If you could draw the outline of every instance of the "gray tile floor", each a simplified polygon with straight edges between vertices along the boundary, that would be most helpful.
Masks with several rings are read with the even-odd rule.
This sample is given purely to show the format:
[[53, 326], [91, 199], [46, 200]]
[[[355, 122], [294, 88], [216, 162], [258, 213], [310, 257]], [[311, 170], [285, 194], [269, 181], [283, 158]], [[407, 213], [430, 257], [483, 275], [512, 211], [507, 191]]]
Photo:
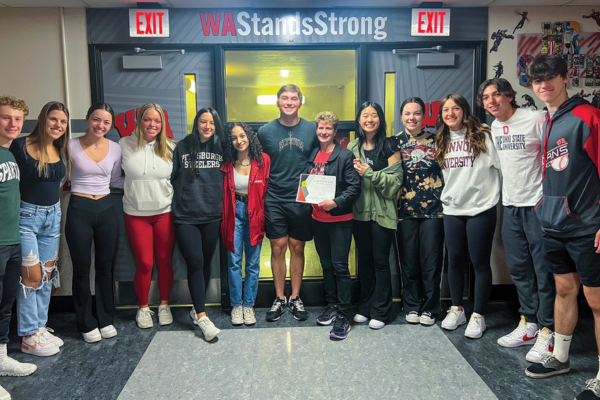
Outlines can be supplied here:
[[354, 326], [347, 340], [336, 342], [328, 340], [327, 327], [305, 327], [237, 330], [223, 330], [216, 343], [207, 343], [193, 331], [157, 333], [118, 399], [255, 399], [259, 400], [276, 399], [448, 399], [448, 393], [460, 393], [468, 386], [470, 394], [453, 398], [497, 399], [495, 395], [471, 367], [437, 326], [428, 328], [403, 325], [391, 325], [382, 330], [374, 331], [365, 326]]

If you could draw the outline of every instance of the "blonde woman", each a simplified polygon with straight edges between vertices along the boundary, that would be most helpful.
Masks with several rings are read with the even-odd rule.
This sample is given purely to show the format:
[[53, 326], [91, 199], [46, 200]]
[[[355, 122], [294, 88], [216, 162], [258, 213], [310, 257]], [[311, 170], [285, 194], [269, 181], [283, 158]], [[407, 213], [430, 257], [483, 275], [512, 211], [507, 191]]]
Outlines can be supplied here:
[[163, 110], [158, 104], [148, 103], [143, 106], [138, 114], [136, 127], [133, 135], [122, 138], [119, 142], [122, 152], [122, 168], [125, 172], [124, 199], [125, 226], [136, 262], [136, 270], [134, 284], [139, 306], [136, 318], [137, 326], [143, 329], [153, 327], [152, 312], [148, 306], [148, 299], [153, 265], [156, 260], [160, 302], [158, 313], [159, 325], [167, 325], [174, 322], [168, 303], [173, 283], [172, 255], [175, 237], [175, 231], [171, 209], [173, 190], [170, 180], [173, 167], [173, 150], [176, 144], [166, 136], [166, 124]]

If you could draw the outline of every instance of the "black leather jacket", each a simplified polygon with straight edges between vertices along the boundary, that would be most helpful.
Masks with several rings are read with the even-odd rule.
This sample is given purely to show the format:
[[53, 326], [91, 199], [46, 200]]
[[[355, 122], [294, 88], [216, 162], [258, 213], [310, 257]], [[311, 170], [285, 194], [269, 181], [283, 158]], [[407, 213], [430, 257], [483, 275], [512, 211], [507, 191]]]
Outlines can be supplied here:
[[[361, 186], [360, 177], [354, 168], [353, 164], [354, 156], [352, 152], [344, 148], [336, 141], [334, 143], [335, 147], [326, 164], [324, 170], [324, 174], [330, 176], [336, 176], [336, 189], [334, 201], [338, 206], [328, 212], [333, 216], [338, 216], [348, 214], [353, 212], [353, 205], [360, 195], [361, 191]], [[311, 169], [315, 168], [314, 161], [321, 147], [318, 147], [313, 150], [308, 160], [307, 173], [310, 173]]]

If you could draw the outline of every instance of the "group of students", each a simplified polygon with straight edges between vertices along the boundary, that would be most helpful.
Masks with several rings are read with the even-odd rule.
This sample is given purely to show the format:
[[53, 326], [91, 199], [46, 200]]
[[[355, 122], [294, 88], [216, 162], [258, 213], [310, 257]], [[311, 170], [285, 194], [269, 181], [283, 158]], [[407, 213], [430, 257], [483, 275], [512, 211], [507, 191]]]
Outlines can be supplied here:
[[[220, 236], [227, 249], [232, 325], [253, 325], [263, 236], [269, 239], [276, 298], [265, 319], [276, 322], [288, 309], [301, 322], [309, 317], [300, 297], [306, 241], [313, 239], [321, 262], [327, 304], [315, 320], [320, 325], [331, 325], [330, 337], [336, 341], [346, 338], [351, 328], [350, 319], [380, 330], [390, 321], [392, 295], [389, 256], [395, 241], [398, 245], [402, 280], [402, 300], [407, 323], [433, 326], [440, 311], [440, 288], [444, 243], [448, 258], [448, 278], [452, 304], [440, 326], [451, 331], [468, 322], [463, 305], [465, 271], [472, 262], [475, 272], [474, 306], [464, 336], [477, 340], [486, 329], [485, 314], [492, 286], [490, 259], [500, 193], [504, 208], [502, 234], [509, 270], [518, 292], [521, 319], [516, 329], [497, 340], [504, 347], [534, 345], [525, 358], [533, 364], [526, 369], [527, 377], [542, 378], [570, 371], [569, 347], [577, 318], [577, 294], [582, 283], [596, 322], [596, 337], [600, 343], [600, 144], [600, 113], [581, 98], [569, 99], [566, 92], [567, 68], [562, 57], [542, 56], [531, 63], [527, 72], [537, 96], [546, 103], [547, 113], [517, 107], [515, 90], [502, 78], [489, 79], [479, 87], [477, 102], [496, 119], [490, 129], [473, 114], [466, 98], [454, 93], [442, 99], [435, 134], [422, 130], [426, 107], [420, 97], [407, 98], [401, 105], [403, 131], [389, 138], [383, 109], [375, 102], [362, 103], [356, 117], [356, 138], [344, 148], [336, 140], [339, 118], [330, 111], [320, 112], [312, 123], [299, 117], [303, 92], [295, 85], [284, 85], [277, 94], [280, 117], [260, 128], [257, 135], [246, 123], [232, 123], [225, 129], [216, 110], [203, 107], [196, 115], [191, 134], [177, 143], [167, 137], [164, 111], [156, 103], [145, 104], [138, 113], [135, 132], [116, 143], [104, 137], [114, 124], [114, 113], [109, 104], [94, 104], [87, 113], [88, 130], [82, 137], [69, 140], [68, 111], [60, 102], [45, 105], [30, 136], [18, 138], [28, 109], [24, 102], [9, 96], [0, 97], [0, 222], [5, 226], [0, 235], [0, 375], [30, 375], [36, 365], [17, 362], [6, 355], [11, 307], [17, 296], [18, 330], [24, 352], [40, 356], [56, 355], [63, 343], [46, 324], [52, 283], [59, 285], [57, 266], [61, 216], [59, 189], [68, 180], [71, 186], [65, 233], [73, 266], [73, 295], [78, 329], [87, 343], [115, 336], [112, 267], [119, 223], [110, 187], [122, 188], [126, 230], [136, 262], [135, 289], [139, 306], [135, 321], [140, 329], [153, 327], [153, 313], [147, 304], [153, 267], [156, 261], [160, 300], [157, 323], [168, 326], [173, 320], [168, 303], [173, 282], [172, 253], [176, 238], [188, 270], [188, 282], [193, 304], [190, 316], [209, 342], [220, 332], [206, 315], [205, 301], [211, 262]], [[335, 198], [312, 205], [295, 201], [300, 174], [335, 176]], [[348, 258], [353, 236], [356, 244], [360, 290], [358, 313], [350, 317], [351, 285]], [[600, 398], [600, 374], [576, 399]], [[95, 247], [95, 316], [89, 284], [92, 241]], [[285, 297], [286, 251], [290, 249], [291, 296]], [[246, 276], [242, 279], [243, 254]]]

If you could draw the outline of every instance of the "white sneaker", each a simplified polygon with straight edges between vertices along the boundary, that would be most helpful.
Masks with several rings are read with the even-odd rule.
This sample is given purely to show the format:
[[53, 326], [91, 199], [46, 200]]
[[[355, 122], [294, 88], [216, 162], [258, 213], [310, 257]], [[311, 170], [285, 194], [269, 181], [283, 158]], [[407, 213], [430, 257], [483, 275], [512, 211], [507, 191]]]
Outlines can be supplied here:
[[455, 330], [459, 326], [466, 323], [466, 317], [463, 309], [462, 311], [456, 306], [451, 306], [451, 308], [447, 311], [447, 315], [442, 322], [441, 327], [446, 330]]
[[82, 334], [84, 341], [88, 343], [92, 343], [100, 341], [102, 338], [101, 334], [98, 328], [95, 328], [95, 329], [91, 331], [86, 333], [82, 332]]
[[205, 340], [209, 342], [213, 340], [218, 334], [220, 331], [210, 320], [207, 316], [203, 316], [198, 320], [198, 324], [203, 333]]
[[554, 348], [554, 332], [545, 327], [541, 331], [536, 332], [537, 338], [534, 345], [526, 355], [526, 360], [533, 363], [540, 363], [543, 358], [547, 355], [552, 353]]
[[497, 342], [500, 346], [505, 347], [511, 348], [526, 345], [533, 345], [538, 334], [538, 325], [535, 323], [527, 323], [524, 316], [522, 316], [519, 325], [513, 331], [506, 335], [499, 338]]
[[7, 356], [0, 360], [0, 376], [26, 376], [30, 375], [37, 370], [37, 366], [33, 364], [29, 363], [22, 363], [10, 357]]
[[11, 396], [1, 385], [0, 388], [0, 400], [11, 400]]
[[354, 319], [353, 317], [354, 322], [361, 323], [365, 323], [369, 321], [369, 318], [366, 317], [360, 314], [355, 314]]
[[136, 322], [137, 326], [141, 329], [145, 329], [153, 327], [153, 323], [152, 316], [155, 312], [151, 311], [149, 307], [143, 307], [138, 309], [136, 316]]
[[241, 306], [235, 306], [232, 308], [231, 315], [231, 321], [232, 325], [237, 326], [242, 325], [244, 322], [244, 311], [243, 306], [239, 305]]
[[194, 325], [198, 325], [199, 324], [199, 320], [198, 319], [197, 314], [194, 307], [192, 307], [191, 311], [190, 309], [190, 314], [189, 314], [191, 319], [192, 319]]
[[32, 335], [28, 336], [22, 338], [22, 342], [21, 351], [24, 353], [33, 355], [38, 356], [51, 356], [57, 354], [59, 351], [59, 347], [53, 343], [48, 342], [39, 332]]
[[378, 320], [372, 319], [369, 322], [369, 328], [376, 330], [384, 328], [386, 324], [383, 322]]
[[418, 312], [414, 311], [410, 311], [407, 315], [406, 313], [406, 321], [411, 324], [419, 324], [420, 322], [420, 318]]
[[158, 316], [159, 326], [163, 326], [168, 325], [173, 323], [173, 318], [168, 304], [164, 304], [166, 305], [159, 305], [158, 312]]
[[256, 323], [256, 318], [254, 310], [254, 307], [244, 307], [243, 310], [243, 316], [244, 324], [247, 325], [252, 325]]
[[101, 337], [105, 339], [111, 338], [116, 336], [118, 332], [117, 332], [116, 328], [112, 325], [108, 325], [108, 326], [101, 328], [100, 331]]
[[428, 326], [435, 324], [435, 317], [429, 312], [425, 312], [421, 314], [419, 321], [421, 325]]
[[46, 341], [55, 344], [56, 346], [60, 348], [60, 347], [64, 346], [64, 344], [63, 340], [53, 334], [53, 329], [46, 327], [41, 327], [43, 328], [39, 328], [39, 334], [44, 337]]
[[471, 316], [467, 327], [465, 331], [465, 336], [472, 339], [476, 339], [481, 338], [483, 333], [486, 329], [485, 319], [484, 316], [474, 312]]

